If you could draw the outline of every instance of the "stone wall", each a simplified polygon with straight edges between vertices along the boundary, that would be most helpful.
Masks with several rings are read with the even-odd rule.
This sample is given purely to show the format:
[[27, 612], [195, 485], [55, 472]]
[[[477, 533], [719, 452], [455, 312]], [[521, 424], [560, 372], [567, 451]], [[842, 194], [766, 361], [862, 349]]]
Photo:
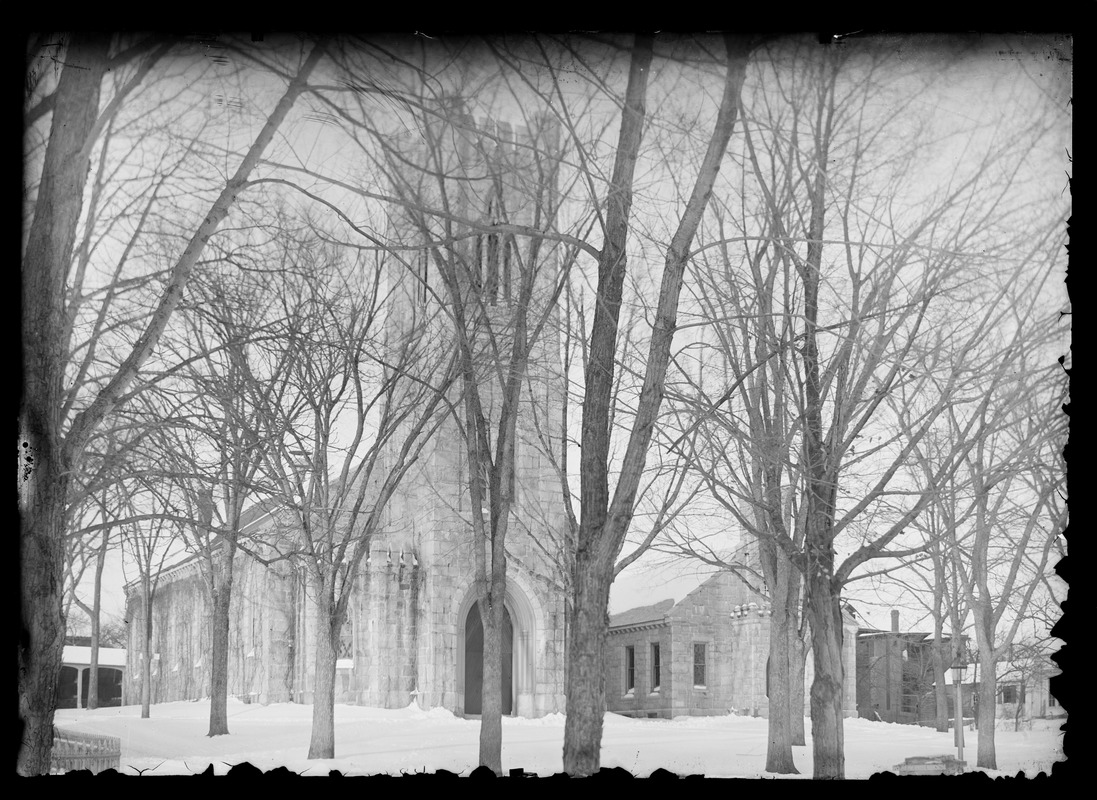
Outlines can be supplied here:
[[[665, 622], [611, 629], [608, 641], [606, 673], [607, 706], [612, 712], [638, 716], [716, 715], [729, 713], [768, 717], [767, 676], [771, 613], [767, 599], [731, 572], [715, 574], [667, 612]], [[850, 717], [856, 713], [856, 679], [855, 626], [848, 619], [845, 625], [844, 714]], [[660, 641], [663, 665], [662, 688], [658, 694], [650, 694], [650, 642]], [[637, 689], [631, 693], [624, 692], [626, 646], [636, 647]], [[694, 645], [705, 647], [705, 683], [699, 684], [694, 681]], [[810, 687], [813, 672], [810, 649], [805, 668], [805, 687]], [[810, 693], [805, 689], [804, 715], [810, 714]]]
[[[188, 569], [160, 583], [154, 596], [151, 656], [151, 703], [208, 697], [209, 675], [209, 658], [202, 655], [208, 650], [208, 602], [204, 584], [195, 564]], [[142, 599], [138, 591], [130, 590], [127, 594], [126, 612], [127, 630], [127, 663], [124, 681], [124, 694], [132, 703], [140, 703], [145, 657], [145, 613]]]
[[[645, 625], [611, 632], [607, 644], [606, 693], [608, 710], [629, 716], [648, 717], [670, 717], [677, 713], [674, 709], [675, 691], [672, 662], [673, 656], [672, 632], [670, 626], [664, 623], [657, 625]], [[630, 691], [626, 691], [626, 650], [632, 646], [635, 656], [635, 687]], [[660, 649], [660, 685], [657, 691], [652, 684], [652, 644], [658, 644]]]
[[[765, 660], [768, 653], [768, 614], [763, 598], [733, 574], [725, 572], [713, 576], [692, 592], [669, 612], [675, 643], [674, 677], [677, 706], [675, 714], [725, 714], [731, 710], [755, 714], [763, 713], [765, 708]], [[704, 644], [706, 648], [706, 684], [702, 687], [694, 685], [693, 644]]]
[[372, 548], [367, 562], [357, 578], [352, 607], [353, 672], [349, 677], [347, 690], [340, 700], [378, 707], [405, 708], [414, 698], [418, 683], [419, 633], [419, 612], [421, 571], [417, 555], [410, 551], [393, 551], [379, 543]]
[[[375, 534], [369, 554], [358, 567], [344, 635], [350, 649], [337, 672], [336, 701], [394, 708], [418, 702], [421, 706], [463, 711], [463, 651], [465, 614], [474, 595], [478, 542], [473, 540], [465, 442], [456, 423], [448, 418], [423, 449], [386, 508], [381, 533]], [[564, 595], [555, 560], [562, 554], [565, 528], [560, 482], [545, 449], [561, 447], [560, 411], [565, 389], [554, 325], [547, 324], [544, 337], [533, 345], [517, 429], [516, 504], [507, 539], [512, 619], [516, 619], [515, 662], [518, 713], [531, 716], [564, 710]], [[285, 563], [271, 569], [241, 554], [232, 604], [229, 669], [230, 694], [255, 702], [312, 702], [315, 668], [316, 614], [305, 574]], [[550, 156], [533, 157], [530, 145], [552, 153], [557, 130], [539, 118], [533, 130], [465, 119], [448, 140], [458, 144], [442, 156], [454, 181], [455, 207], [472, 219], [543, 226], [535, 214], [537, 203], [556, 191]], [[203, 590], [196, 566], [169, 572], [154, 603], [157, 653], [190, 666], [190, 671], [155, 675], [156, 702], [208, 695], [208, 673], [194, 665], [203, 660], [199, 628], [208, 636]], [[428, 314], [432, 296], [412, 277], [408, 267], [425, 270], [428, 285], [445, 294], [429, 261], [409, 252], [384, 261], [391, 293], [385, 322], [395, 331], [408, 331]], [[478, 233], [453, 244], [467, 260], [479, 246], [485, 271], [498, 272], [499, 282], [490, 303], [493, 320], [502, 323], [508, 312], [503, 273], [507, 241]], [[413, 247], [424, 240], [420, 223], [409, 212], [393, 218], [392, 238]], [[527, 238], [521, 243], [524, 262], [552, 263], [559, 245]], [[484, 406], [489, 417], [499, 414], [491, 362], [484, 362]], [[435, 177], [408, 167], [408, 186], [430, 187]], [[442, 313], [425, 336], [452, 337]], [[393, 451], [383, 455], [378, 473], [385, 474], [395, 463]], [[409, 159], [423, 149], [422, 136], [409, 143]], [[431, 379], [438, 373], [428, 357], [420, 365]], [[193, 621], [187, 633], [171, 634], [184, 619]], [[544, 268], [538, 281], [551, 282], [553, 270]], [[534, 292], [538, 302], [550, 293]]]
[[[235, 558], [233, 595], [231, 603], [228, 666], [228, 694], [249, 702], [274, 702], [290, 700], [298, 682], [294, 659], [296, 606], [299, 601], [294, 574], [289, 569], [271, 570], [244, 556]], [[207, 586], [196, 560], [166, 573], [159, 581], [153, 597], [152, 672], [152, 702], [201, 699], [210, 695], [210, 603]], [[126, 696], [139, 703], [143, 661], [145, 657], [143, 601], [137, 586], [127, 586], [127, 619], [129, 624], [127, 654]]]

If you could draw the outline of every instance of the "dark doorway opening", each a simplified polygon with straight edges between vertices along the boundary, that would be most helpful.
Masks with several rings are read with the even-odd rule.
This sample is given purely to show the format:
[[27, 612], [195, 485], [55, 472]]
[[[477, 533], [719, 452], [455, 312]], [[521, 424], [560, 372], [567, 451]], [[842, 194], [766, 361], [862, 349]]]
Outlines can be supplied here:
[[[117, 669], [99, 666], [98, 671], [98, 706], [121, 706], [122, 671]], [[86, 708], [89, 695], [90, 669], [84, 669], [82, 677], [82, 689], [81, 706]]]
[[64, 709], [77, 708], [78, 692], [77, 682], [79, 678], [79, 671], [73, 667], [63, 666], [59, 678], [59, 683], [57, 701], [57, 708]]
[[[478, 607], [478, 603], [474, 602], [468, 614], [465, 624], [465, 699], [464, 710], [466, 714], [482, 714], [482, 694], [484, 631]], [[513, 625], [508, 611], [504, 608], [504, 626], [502, 644], [502, 714], [507, 715], [513, 714], [513, 672], [512, 663], [513, 641]]]
[[[80, 669], [63, 665], [59, 679], [57, 707], [65, 709], [81, 707], [87, 708], [89, 692], [90, 668]], [[116, 668], [100, 666], [98, 670], [98, 707], [113, 706], [120, 706], [122, 697], [122, 671]], [[77, 684], [78, 679], [80, 681], [79, 694]]]

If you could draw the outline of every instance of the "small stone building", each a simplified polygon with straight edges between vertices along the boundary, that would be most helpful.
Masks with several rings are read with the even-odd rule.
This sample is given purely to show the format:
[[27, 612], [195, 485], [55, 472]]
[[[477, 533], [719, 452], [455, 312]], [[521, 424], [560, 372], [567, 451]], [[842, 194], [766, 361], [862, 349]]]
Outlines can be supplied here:
[[[476, 541], [472, 530], [466, 447], [456, 423], [449, 417], [433, 435], [386, 508], [386, 522], [357, 571], [337, 665], [337, 701], [380, 707], [442, 707], [457, 713], [479, 713], [483, 634], [476, 603]], [[564, 583], [558, 571], [566, 528], [558, 473], [549, 454], [562, 448], [561, 406], [565, 389], [555, 324], [533, 345], [518, 418], [514, 511], [507, 539], [508, 575], [503, 702], [505, 712], [530, 717], [564, 710]], [[451, 189], [447, 204], [415, 193], [415, 209], [436, 202], [486, 226], [503, 221], [526, 230], [539, 230], [555, 189], [552, 157], [557, 135], [550, 119], [532, 114], [525, 125], [507, 125], [454, 112], [451, 122], [435, 122], [405, 143], [404, 180], [394, 182], [393, 193], [434, 191], [442, 171]], [[316, 622], [306, 571], [286, 560], [265, 564], [238, 552], [230, 623], [230, 694], [251, 702], [312, 702]], [[528, 235], [463, 232], [447, 221], [445, 230], [427, 230], [437, 222], [410, 211], [392, 217], [393, 237], [401, 243], [387, 268], [387, 323], [399, 331], [447, 296], [436, 269], [440, 250], [470, 267], [473, 286], [493, 315], [504, 318], [509, 304], [517, 301], [517, 271], [559, 259], [558, 244]], [[153, 702], [200, 698], [209, 695], [209, 600], [198, 559], [190, 558], [161, 573], [153, 604]], [[128, 588], [130, 622], [128, 697], [140, 697], [143, 606], [136, 583]], [[267, 530], [284, 529], [279, 507], [257, 507], [247, 514], [245, 536], [260, 543]], [[494, 423], [500, 406], [490, 387], [493, 371], [485, 365], [484, 406]], [[530, 273], [544, 276], [539, 299], [551, 296], [552, 268]], [[418, 175], [412, 165], [419, 161], [431, 167]]]
[[[607, 710], [634, 717], [672, 717], [684, 715], [718, 715], [731, 713], [768, 717], [767, 671], [770, 625], [770, 604], [765, 596], [731, 571], [716, 572], [677, 604], [671, 599], [611, 616], [607, 647], [606, 680]], [[844, 709], [847, 717], [855, 714], [854, 621], [847, 616], [844, 623], [845, 675]], [[810, 650], [805, 671], [806, 686], [810, 686], [812, 672]], [[805, 714], [809, 695], [805, 691]]]

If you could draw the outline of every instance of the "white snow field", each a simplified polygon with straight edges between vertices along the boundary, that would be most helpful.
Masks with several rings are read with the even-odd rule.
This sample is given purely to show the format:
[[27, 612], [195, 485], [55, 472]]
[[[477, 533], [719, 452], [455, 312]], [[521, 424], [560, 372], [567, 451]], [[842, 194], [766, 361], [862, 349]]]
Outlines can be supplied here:
[[[442, 709], [425, 711], [413, 706], [398, 711], [337, 704], [335, 711], [335, 759], [307, 760], [312, 706], [292, 704], [255, 705], [229, 700], [229, 736], [207, 738], [209, 701], [165, 703], [152, 706], [150, 719], [141, 719], [139, 706], [57, 711], [55, 725], [72, 731], [110, 735], [121, 738], [121, 771], [126, 774], [182, 775], [203, 772], [211, 763], [216, 774], [225, 774], [233, 765], [248, 762], [265, 771], [281, 766], [303, 775], [326, 775], [336, 769], [347, 776], [447, 770], [467, 776], [477, 764], [479, 721], [457, 717]], [[680, 775], [752, 778], [775, 777], [764, 771], [767, 734], [766, 719], [733, 716], [676, 718], [672, 720], [633, 719], [607, 713], [602, 748], [602, 767], [622, 767], [639, 778], [661, 767]], [[846, 777], [861, 780], [915, 756], [956, 755], [951, 733], [939, 733], [930, 728], [850, 719], [845, 721]], [[548, 776], [562, 771], [563, 715], [555, 714], [539, 719], [503, 718], [503, 767]], [[1022, 770], [1031, 778], [1063, 758], [1061, 720], [1041, 725], [1037, 722], [1030, 731], [996, 731], [998, 771], [982, 770], [993, 776], [1014, 776]], [[807, 746], [793, 748], [799, 779], [812, 777], [810, 727]], [[965, 761], [973, 766], [978, 733], [965, 730]]]

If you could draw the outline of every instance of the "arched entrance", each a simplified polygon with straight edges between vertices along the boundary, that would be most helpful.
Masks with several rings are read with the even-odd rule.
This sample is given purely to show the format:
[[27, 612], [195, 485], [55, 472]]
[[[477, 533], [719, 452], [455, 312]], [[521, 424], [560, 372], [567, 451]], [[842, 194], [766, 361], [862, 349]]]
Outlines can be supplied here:
[[[534, 717], [538, 711], [535, 679], [539, 633], [545, 626], [540, 607], [530, 600], [534, 595], [529, 583], [520, 572], [509, 573], [503, 602], [509, 624], [505, 633], [504, 688], [504, 712], [524, 717]], [[456, 608], [456, 684], [457, 696], [455, 705], [458, 712], [468, 714], [481, 713], [482, 669], [482, 627], [477, 607], [476, 592], [472, 585], [463, 590], [464, 601]], [[470, 656], [469, 650], [475, 650], [475, 655]]]
[[[484, 632], [477, 602], [472, 603], [465, 621], [465, 663], [464, 710], [466, 714], [482, 714], [482, 691]], [[513, 625], [509, 611], [504, 606], [504, 627], [502, 641], [502, 714], [507, 715], [513, 714]]]

